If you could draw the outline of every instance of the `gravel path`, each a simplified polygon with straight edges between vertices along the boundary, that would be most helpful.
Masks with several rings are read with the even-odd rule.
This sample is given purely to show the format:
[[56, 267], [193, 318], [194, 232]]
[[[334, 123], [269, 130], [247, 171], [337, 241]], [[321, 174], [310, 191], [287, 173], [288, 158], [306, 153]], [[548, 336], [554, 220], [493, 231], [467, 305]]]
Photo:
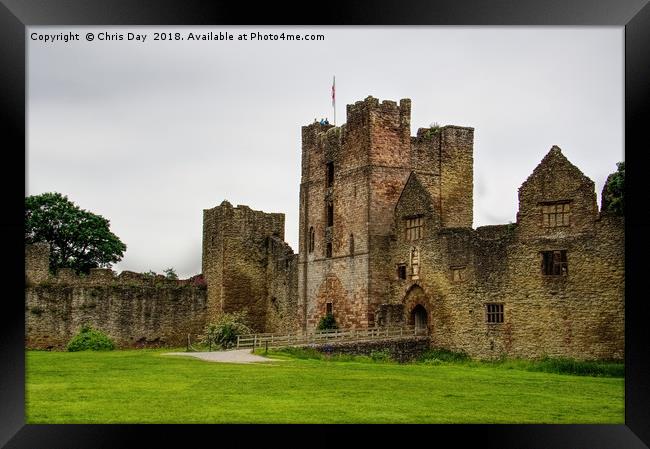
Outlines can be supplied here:
[[251, 349], [241, 349], [239, 350], [218, 351], [212, 352], [182, 352], [166, 353], [163, 355], [188, 356], [193, 357], [208, 361], [227, 363], [244, 363], [267, 362], [274, 362], [279, 361], [253, 354]]

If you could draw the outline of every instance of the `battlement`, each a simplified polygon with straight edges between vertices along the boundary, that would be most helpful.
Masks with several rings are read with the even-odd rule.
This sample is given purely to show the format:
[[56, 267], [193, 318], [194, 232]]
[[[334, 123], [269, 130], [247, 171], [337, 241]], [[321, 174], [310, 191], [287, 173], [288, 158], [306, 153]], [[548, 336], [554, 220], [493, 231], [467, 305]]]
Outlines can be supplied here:
[[473, 135], [474, 129], [473, 127], [466, 127], [454, 125], [446, 125], [442, 126], [425, 128], [418, 128], [416, 136], [411, 138], [413, 143], [421, 143], [429, 141], [439, 140], [443, 134], [457, 133], [462, 134]]
[[260, 237], [267, 237], [269, 234], [284, 240], [285, 213], [268, 213], [261, 211], [255, 210], [246, 205], [240, 205], [234, 206], [225, 199], [220, 205], [213, 208], [203, 210], [204, 218], [204, 227], [222, 231], [222, 235], [235, 233], [241, 235], [251, 233]]
[[406, 128], [409, 135], [410, 132], [411, 99], [401, 99], [398, 106], [397, 102], [390, 100], [385, 100], [380, 103], [379, 99], [369, 96], [365, 99], [346, 106], [346, 120], [348, 132], [352, 132], [360, 128], [366, 127], [369, 125], [376, 125], [394, 128]]

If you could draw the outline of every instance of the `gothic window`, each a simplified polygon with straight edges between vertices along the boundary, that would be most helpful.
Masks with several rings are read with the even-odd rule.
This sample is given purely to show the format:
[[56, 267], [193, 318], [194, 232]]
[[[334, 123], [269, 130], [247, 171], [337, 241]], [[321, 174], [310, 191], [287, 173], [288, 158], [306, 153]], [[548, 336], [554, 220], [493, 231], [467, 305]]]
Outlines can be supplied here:
[[350, 255], [354, 255], [354, 235], [352, 234], [350, 234], [349, 249]]
[[326, 314], [331, 315], [333, 312], [333, 306], [332, 302], [328, 302], [327, 304], [326, 302]]
[[486, 323], [504, 323], [504, 305], [495, 303], [487, 303], [486, 306]]
[[326, 187], [328, 188], [332, 187], [334, 180], [334, 163], [332, 162], [328, 162], [326, 172], [327, 172], [326, 183]]
[[550, 276], [560, 276], [568, 274], [568, 269], [567, 250], [554, 250], [552, 251], [546, 251], [542, 252], [542, 274]]
[[398, 264], [397, 267], [397, 273], [398, 279], [403, 280], [404, 280], [408, 277], [407, 276], [406, 264]]
[[328, 201], [327, 204], [327, 226], [329, 227], [333, 226], [334, 216], [334, 210], [332, 201]]
[[315, 235], [314, 228], [312, 227], [310, 227], [309, 232], [309, 237], [308, 252], [311, 253], [314, 251], [315, 241]]
[[422, 217], [416, 217], [412, 218], [406, 219], [406, 240], [411, 241], [419, 239], [422, 237], [423, 219]]
[[331, 242], [327, 242], [326, 247], [326, 256], [327, 258], [331, 258], [332, 256], [332, 242], [330, 241]]
[[564, 202], [546, 203], [541, 205], [542, 213], [542, 225], [545, 227], [554, 227], [569, 226], [570, 222], [570, 206], [569, 202], [565, 201]]

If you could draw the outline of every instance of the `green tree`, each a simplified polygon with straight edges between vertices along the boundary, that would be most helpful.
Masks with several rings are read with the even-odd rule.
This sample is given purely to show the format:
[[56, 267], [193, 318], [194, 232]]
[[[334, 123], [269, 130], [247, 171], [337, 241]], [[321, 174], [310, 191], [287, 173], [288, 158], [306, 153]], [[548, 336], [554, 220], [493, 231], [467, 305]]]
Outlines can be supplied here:
[[47, 242], [50, 246], [50, 270], [55, 272], [60, 268], [72, 268], [79, 273], [88, 273], [90, 268], [103, 267], [110, 267], [110, 264], [121, 260], [126, 249], [126, 245], [115, 235], [109, 229], [109, 220], [101, 216], [79, 208], [65, 196], [55, 192], [26, 197], [25, 202], [25, 243]]
[[625, 176], [625, 163], [620, 161], [617, 165], [617, 171], [609, 175], [603, 189], [602, 200], [602, 210], [611, 213], [618, 215], [623, 215], [624, 213], [625, 200], [624, 196]]
[[166, 269], [162, 272], [164, 272], [167, 279], [174, 280], [178, 280], [178, 276], [175, 271], [173, 267], [171, 268]]

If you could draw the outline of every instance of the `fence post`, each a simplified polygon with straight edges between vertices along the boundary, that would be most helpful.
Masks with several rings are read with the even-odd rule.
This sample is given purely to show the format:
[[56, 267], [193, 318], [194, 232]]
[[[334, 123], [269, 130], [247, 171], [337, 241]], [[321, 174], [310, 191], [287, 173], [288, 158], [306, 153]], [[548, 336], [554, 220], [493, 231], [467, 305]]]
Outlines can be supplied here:
[[240, 337], [238, 334], [237, 339], [237, 347], [239, 350], [240, 344]]
[[257, 342], [257, 336], [256, 334], [254, 335], [253, 350], [256, 348]]

